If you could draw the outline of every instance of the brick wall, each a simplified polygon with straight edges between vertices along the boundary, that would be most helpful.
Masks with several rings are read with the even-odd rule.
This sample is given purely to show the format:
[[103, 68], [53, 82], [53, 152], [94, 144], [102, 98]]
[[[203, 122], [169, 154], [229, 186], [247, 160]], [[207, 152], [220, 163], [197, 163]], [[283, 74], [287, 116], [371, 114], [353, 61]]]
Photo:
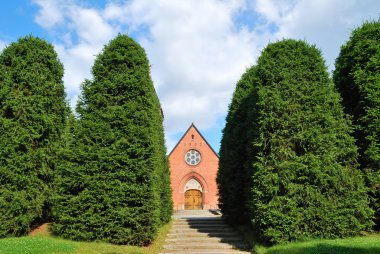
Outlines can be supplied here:
[[[194, 125], [192, 124], [185, 134], [170, 154], [169, 157], [171, 177], [171, 184], [173, 192], [173, 196], [174, 210], [184, 210], [184, 200], [185, 186], [188, 181], [193, 178], [201, 184], [203, 200], [203, 209], [213, 209], [217, 208], [218, 201], [216, 179], [217, 172], [218, 168], [219, 158], [208, 144]], [[185, 162], [186, 153], [192, 149], [197, 150], [201, 156], [201, 161], [196, 165], [190, 165]]]

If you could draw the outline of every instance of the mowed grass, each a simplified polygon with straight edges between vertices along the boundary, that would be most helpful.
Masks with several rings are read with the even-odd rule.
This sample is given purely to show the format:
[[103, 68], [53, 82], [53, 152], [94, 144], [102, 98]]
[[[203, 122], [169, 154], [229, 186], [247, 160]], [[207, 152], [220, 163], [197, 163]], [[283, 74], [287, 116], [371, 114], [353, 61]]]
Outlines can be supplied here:
[[304, 242], [291, 243], [283, 245], [279, 245], [271, 247], [256, 246], [255, 250], [257, 254], [380, 254], [380, 234], [373, 234], [371, 235], [357, 237], [341, 239], [329, 240], [312, 240]]
[[155, 254], [159, 253], [163, 245], [167, 233], [171, 226], [171, 222], [161, 228], [155, 241], [149, 246], [145, 247], [141, 247], [121, 245], [115, 245], [106, 243], [94, 242], [77, 242], [63, 239], [51, 236], [51, 234], [47, 232], [42, 232], [35, 236], [31, 236], [16, 238], [10, 238], [0, 239], [0, 254]]

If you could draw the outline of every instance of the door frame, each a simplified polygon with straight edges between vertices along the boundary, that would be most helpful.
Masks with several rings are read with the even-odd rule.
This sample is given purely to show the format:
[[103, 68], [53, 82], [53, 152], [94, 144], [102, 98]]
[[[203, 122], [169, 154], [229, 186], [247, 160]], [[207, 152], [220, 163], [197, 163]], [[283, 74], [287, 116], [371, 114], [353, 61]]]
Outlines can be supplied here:
[[185, 187], [187, 182], [193, 178], [199, 182], [202, 188], [202, 192], [201, 190], [202, 196], [202, 210], [205, 207], [207, 200], [206, 201], [208, 191], [208, 187], [207, 183], [203, 177], [203, 176], [196, 172], [192, 171], [184, 176], [180, 182], [180, 183], [178, 186], [178, 193], [182, 194], [181, 195], [182, 203], [181, 201], [182, 210], [185, 210]]

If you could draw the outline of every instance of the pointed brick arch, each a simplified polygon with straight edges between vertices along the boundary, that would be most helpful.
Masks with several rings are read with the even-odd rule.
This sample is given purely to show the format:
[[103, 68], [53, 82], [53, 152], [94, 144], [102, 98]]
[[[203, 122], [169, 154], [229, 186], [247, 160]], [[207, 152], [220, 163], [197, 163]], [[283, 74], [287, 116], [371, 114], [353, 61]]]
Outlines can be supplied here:
[[195, 172], [190, 172], [183, 177], [178, 186], [178, 192], [184, 192], [185, 190], [185, 186], [188, 181], [192, 179], [194, 179], [201, 184], [203, 190], [201, 191], [203, 192], [207, 192], [208, 188], [206, 180], [203, 177], [203, 176]]

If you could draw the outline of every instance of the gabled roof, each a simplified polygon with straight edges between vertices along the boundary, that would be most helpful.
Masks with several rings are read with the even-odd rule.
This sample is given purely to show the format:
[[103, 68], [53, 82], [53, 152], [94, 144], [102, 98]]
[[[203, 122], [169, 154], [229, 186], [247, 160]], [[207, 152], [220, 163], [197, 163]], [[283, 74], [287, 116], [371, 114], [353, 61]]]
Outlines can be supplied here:
[[207, 145], [218, 158], [219, 158], [219, 155], [216, 153], [212, 147], [208, 142], [203, 136], [201, 133], [194, 124], [193, 122], [184, 134], [180, 139], [178, 142], [171, 151], [168, 156], [170, 157], [170, 156], [173, 152], [178, 146], [186, 135], [190, 130], [192, 127], [197, 131], [201, 138], [205, 141]]

